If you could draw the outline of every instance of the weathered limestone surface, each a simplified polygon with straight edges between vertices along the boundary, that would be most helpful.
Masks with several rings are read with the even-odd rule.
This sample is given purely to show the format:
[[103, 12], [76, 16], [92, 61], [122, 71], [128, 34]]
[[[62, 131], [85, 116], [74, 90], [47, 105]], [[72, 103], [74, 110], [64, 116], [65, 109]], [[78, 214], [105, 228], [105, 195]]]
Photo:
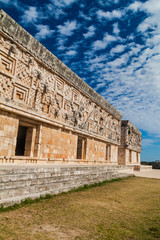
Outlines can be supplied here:
[[123, 146], [129, 149], [139, 152], [141, 152], [141, 133], [131, 122], [127, 120], [125, 120], [121, 121], [121, 123], [122, 128], [121, 129], [122, 135], [121, 139]]
[[[121, 119], [122, 115], [111, 105], [96, 92], [80, 78], [63, 63], [54, 55], [34, 38], [10, 17], [2, 10], [0, 10], [0, 30], [6, 34], [14, 41], [24, 47], [28, 52], [36, 57], [44, 63], [56, 73], [60, 76], [66, 80], [72, 85], [94, 101], [95, 102], [117, 118], [117, 119]], [[13, 49], [15, 48], [14, 43], [13, 41], [12, 48]], [[31, 63], [25, 62], [29, 65]], [[32, 63], [33, 65], [36, 63]]]
[[90, 184], [124, 176], [133, 175], [131, 174], [118, 174], [118, 168], [111, 166], [103, 166], [105, 165], [97, 166], [76, 166], [72, 165], [68, 166], [46, 166], [40, 165], [39, 167], [33, 166], [18, 166], [14, 165], [12, 166], [1, 166], [0, 171], [0, 205], [2, 204], [6, 206], [14, 204], [15, 202], [19, 202], [23, 199], [30, 197], [31, 198], [35, 198], [41, 195], [52, 194], [57, 194], [61, 192], [65, 192], [77, 187], [82, 186], [85, 184]]
[[140, 160], [141, 144], [141, 133], [131, 122], [127, 120], [123, 120], [122, 122], [121, 120], [121, 145], [119, 148], [118, 156], [118, 160], [119, 164], [123, 165], [126, 164], [140, 164]]

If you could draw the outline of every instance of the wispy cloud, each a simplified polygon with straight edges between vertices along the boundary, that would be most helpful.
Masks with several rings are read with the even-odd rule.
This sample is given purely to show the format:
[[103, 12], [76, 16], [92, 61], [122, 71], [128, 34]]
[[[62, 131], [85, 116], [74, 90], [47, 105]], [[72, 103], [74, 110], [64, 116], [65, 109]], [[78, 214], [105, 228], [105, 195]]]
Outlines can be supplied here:
[[73, 35], [75, 30], [77, 29], [78, 25], [77, 26], [77, 22], [76, 20], [68, 21], [70, 20], [66, 21], [63, 25], [60, 25], [57, 27], [60, 34], [67, 36], [69, 36]]
[[111, 11], [106, 11], [106, 12], [102, 10], [98, 10], [97, 13], [98, 20], [99, 18], [100, 20], [103, 19], [111, 20], [114, 19], [118, 19], [122, 17], [123, 13], [123, 11], [118, 10], [114, 10], [110, 12]]
[[27, 10], [24, 10], [23, 15], [21, 17], [21, 22], [26, 25], [27, 24], [32, 23], [36, 23], [38, 21], [39, 17], [39, 13], [37, 7], [29, 6]]
[[57, 40], [57, 45], [58, 45], [57, 49], [60, 51], [66, 50], [65, 49], [65, 44], [67, 40], [68, 39], [66, 39], [62, 37], [58, 37]]
[[79, 18], [81, 18], [87, 21], [91, 21], [91, 17], [87, 15], [84, 14], [83, 11], [79, 11]]
[[107, 45], [117, 40], [117, 38], [109, 34], [105, 34], [105, 35], [102, 40], [96, 40], [93, 44], [93, 50], [97, 50], [95, 51], [104, 49], [108, 46]]
[[95, 30], [97, 29], [93, 26], [91, 26], [88, 28], [88, 32], [84, 34], [83, 33], [84, 38], [89, 38], [95, 35]]
[[65, 53], [67, 56], [75, 56], [77, 53], [78, 52], [74, 50], [70, 50]]
[[99, 0], [98, 3], [102, 6], [109, 6], [114, 4], [118, 4], [121, 0], [106, 0], [108, 1], [104, 0]]
[[154, 145], [156, 143], [156, 139], [155, 139], [145, 138], [147, 139], [142, 139], [142, 147], [146, 147]]
[[142, 2], [138, 1], [136, 1], [134, 2], [127, 7], [127, 10], [132, 10], [133, 12], [137, 12], [141, 7], [142, 6]]
[[55, 6], [63, 8], [67, 7], [71, 5], [75, 2], [77, 1], [75, 0], [51, 0], [51, 1]]
[[111, 49], [110, 54], [112, 55], [116, 53], [120, 53], [124, 51], [126, 47], [125, 45], [117, 45], [117, 46]]
[[36, 39], [38, 40], [47, 39], [45, 38], [50, 38], [53, 34], [55, 31], [50, 29], [51, 28], [47, 25], [38, 24], [37, 26], [36, 24], [36, 27], [38, 31], [35, 36]]
[[18, 8], [19, 7], [21, 6], [18, 6], [17, 0], [7, 0], [3, 1], [5, 0], [0, 0], [0, 2], [2, 5], [3, 6], [9, 6], [13, 5]]
[[66, 9], [72, 6], [72, 4], [76, 2], [78, 0], [50, 0], [50, 3], [47, 3], [46, 6], [50, 12], [48, 13], [51, 14], [53, 18], [58, 19], [62, 16], [65, 16], [66, 14], [65, 9]]
[[119, 27], [117, 22], [113, 24], [113, 32], [115, 35], [119, 35], [120, 31]]

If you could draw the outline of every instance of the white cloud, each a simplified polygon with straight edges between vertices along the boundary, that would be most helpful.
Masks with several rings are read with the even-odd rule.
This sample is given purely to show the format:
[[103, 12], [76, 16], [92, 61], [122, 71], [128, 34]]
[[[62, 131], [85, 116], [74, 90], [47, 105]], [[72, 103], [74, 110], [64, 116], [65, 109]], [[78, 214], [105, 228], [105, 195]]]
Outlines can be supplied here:
[[29, 6], [27, 10], [24, 11], [22, 16], [21, 17], [23, 24], [34, 23], [36, 23], [39, 18], [39, 13], [36, 7], [30, 6]]
[[108, 11], [106, 12], [102, 10], [98, 10], [97, 13], [98, 20], [99, 18], [100, 20], [103, 19], [111, 20], [114, 19], [118, 19], [122, 17], [123, 13], [123, 11], [118, 10], [114, 10], [111, 12]]
[[79, 17], [83, 19], [88, 21], [92, 20], [91, 17], [90, 17], [86, 15], [81, 11], [79, 11]]
[[17, 3], [17, 0], [7, 0], [3, 1], [5, 0], [0, 0], [0, 3], [3, 5], [7, 6], [10, 5], [8, 6], [14, 5], [14, 6], [18, 8], [16, 9], [18, 9], [22, 8], [19, 6], [21, 5]]
[[147, 34], [147, 30], [151, 29], [152, 31], [156, 31], [152, 34], [157, 34], [157, 30], [159, 34], [160, 32], [160, 13], [159, 15], [160, 9], [160, 2], [156, 0], [149, 0], [142, 4], [140, 9], [148, 14], [148, 17], [139, 25], [138, 30], [145, 33], [145, 37]]
[[117, 45], [117, 46], [111, 49], [110, 54], [119, 53], [123, 52], [125, 50], [126, 46], [122, 45]]
[[7, 1], [1, 0], [0, 1], [1, 3], [7, 5], [10, 3], [10, 0], [5, 0]]
[[114, 23], [113, 26], [113, 32], [115, 35], [119, 35], [120, 31], [118, 24], [119, 23]]
[[98, 3], [102, 6], [109, 6], [114, 4], [118, 4], [121, 0], [99, 0]]
[[93, 44], [93, 50], [101, 50], [106, 48], [107, 46], [108, 45], [113, 42], [117, 40], [117, 38], [109, 34], [105, 34], [104, 38], [101, 40], [96, 40]]
[[91, 26], [88, 28], [88, 32], [84, 34], [83, 33], [84, 38], [89, 38], [95, 35], [95, 30], [97, 29], [93, 26]]
[[61, 51], [65, 50], [66, 46], [65, 48], [65, 44], [67, 39], [62, 37], [58, 37], [60, 38], [57, 38], [57, 45], [58, 45], [57, 49]]
[[150, 0], [146, 1], [142, 6], [142, 9], [147, 12], [153, 14], [159, 14], [160, 8], [160, 2], [156, 0]]
[[49, 5], [47, 2], [46, 7], [47, 11], [48, 9], [47, 14], [48, 16], [52, 16], [56, 19], [59, 19], [59, 17], [66, 14], [64, 11], [64, 8], [60, 7], [56, 5], [55, 7], [55, 5], [50, 3]]
[[77, 53], [78, 52], [74, 50], [70, 50], [66, 52], [65, 55], [70, 56], [75, 56]]
[[[126, 45], [126, 53], [119, 56], [112, 60], [110, 55], [105, 53], [95, 57], [92, 53], [88, 54], [86, 62], [90, 71], [94, 71], [94, 76], [92, 76], [92, 82], [97, 90], [100, 89], [100, 94], [118, 109], [124, 115], [124, 119], [128, 119], [139, 128], [155, 136], [159, 142], [160, 132], [160, 114], [159, 116], [160, 108], [160, 69], [159, 65], [160, 61], [160, 56], [159, 52], [160, 46], [160, 39], [159, 35], [153, 35], [153, 37], [147, 37], [145, 45], [140, 45], [135, 42], [125, 45], [119, 45], [111, 49], [111, 53], [124, 51]], [[102, 86], [104, 86], [102, 91]]]
[[62, 8], [63, 8], [67, 7], [71, 5], [75, 2], [77, 1], [75, 0], [52, 0], [51, 2], [56, 6]]
[[132, 10], [133, 12], [137, 12], [141, 7], [142, 6], [142, 2], [136, 1], [134, 2], [127, 7], [127, 10]]
[[36, 25], [36, 27], [38, 31], [35, 36], [36, 39], [39, 40], [45, 39], [51, 37], [54, 32], [54, 30], [51, 30], [49, 26], [48, 25], [44, 25], [38, 24], [40, 25]]
[[58, 19], [63, 16], [66, 15], [65, 9], [71, 7], [73, 3], [74, 3], [78, 0], [50, 0], [50, 3], [46, 3], [46, 9], [47, 7], [49, 11], [48, 12], [49, 15], [53, 15], [51, 16], [54, 17], [56, 19]]
[[62, 25], [57, 26], [59, 33], [66, 36], [69, 36], [73, 35], [74, 32], [77, 28], [78, 27], [77, 22], [76, 20], [71, 20], [73, 21], [68, 21], [66, 22]]

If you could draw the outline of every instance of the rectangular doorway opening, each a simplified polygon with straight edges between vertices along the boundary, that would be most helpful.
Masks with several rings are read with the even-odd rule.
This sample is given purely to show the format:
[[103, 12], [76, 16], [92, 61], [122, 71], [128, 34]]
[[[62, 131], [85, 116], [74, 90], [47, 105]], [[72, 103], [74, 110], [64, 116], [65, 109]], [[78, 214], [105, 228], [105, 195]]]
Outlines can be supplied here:
[[105, 160], [109, 162], [110, 162], [110, 145], [106, 144], [106, 159]]
[[129, 151], [129, 163], [133, 162], [132, 161], [132, 153], [130, 149]]
[[86, 150], [87, 144], [86, 143], [86, 139], [79, 137], [78, 136], [77, 145], [77, 157], [75, 158], [80, 159], [86, 159]]
[[139, 156], [138, 152], [136, 153], [137, 157], [137, 163], [139, 163]]
[[27, 130], [28, 128], [23, 126], [19, 126], [18, 130], [17, 141], [15, 153], [16, 156], [24, 156], [25, 152], [25, 146], [26, 138]]

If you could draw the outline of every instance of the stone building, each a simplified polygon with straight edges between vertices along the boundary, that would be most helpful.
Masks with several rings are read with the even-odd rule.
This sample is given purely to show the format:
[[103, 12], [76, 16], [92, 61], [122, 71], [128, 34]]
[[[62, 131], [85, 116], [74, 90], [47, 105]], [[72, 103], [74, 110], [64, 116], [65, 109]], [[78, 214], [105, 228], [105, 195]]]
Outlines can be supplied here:
[[35, 163], [39, 162], [82, 163], [97, 163], [118, 164], [122, 165], [129, 164], [140, 165], [141, 140], [141, 134], [138, 129], [128, 121], [122, 121], [122, 114], [118, 111], [97, 93], [72, 71], [33, 37], [20, 26], [2, 10], [0, 10], [0, 162], [26, 162]]
[[140, 164], [140, 160], [141, 144], [141, 133], [131, 122], [127, 120], [123, 120], [122, 122], [121, 120], [121, 146], [119, 147], [118, 154], [118, 164], [121, 165], [136, 165]]

